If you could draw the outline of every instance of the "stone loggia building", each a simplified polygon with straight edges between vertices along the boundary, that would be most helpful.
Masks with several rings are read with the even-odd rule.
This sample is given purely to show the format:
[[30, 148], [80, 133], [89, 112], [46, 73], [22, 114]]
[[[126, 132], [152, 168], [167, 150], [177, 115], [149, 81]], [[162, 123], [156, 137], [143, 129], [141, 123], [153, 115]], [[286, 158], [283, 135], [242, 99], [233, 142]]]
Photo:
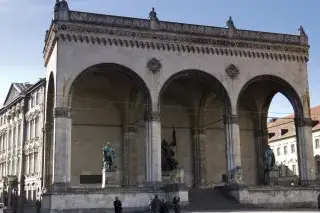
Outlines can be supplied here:
[[42, 181], [43, 133], [44, 111], [45, 79], [40, 79], [37, 83], [33, 84], [27, 83], [13, 83], [10, 88], [3, 106], [0, 110], [0, 148], [1, 152], [0, 157], [0, 180], [1, 199], [8, 207], [17, 208], [27, 206], [34, 205], [36, 200], [39, 200], [42, 192]]
[[[184, 170], [184, 182], [187, 187], [205, 187], [210, 183], [219, 183], [226, 175], [229, 193], [241, 203], [278, 204], [284, 202], [316, 202], [315, 192], [306, 190], [303, 196], [298, 196], [301, 191], [291, 189], [292, 199], [280, 199], [259, 188], [265, 181], [263, 157], [268, 142], [267, 111], [273, 96], [278, 92], [284, 94], [293, 105], [297, 134], [299, 174], [302, 184], [308, 185], [314, 183], [315, 177], [312, 141], [307, 70], [308, 52], [308, 37], [301, 26], [299, 35], [280, 34], [237, 29], [231, 18], [227, 21], [227, 27], [215, 27], [160, 21], [153, 8], [148, 19], [144, 19], [95, 14], [70, 10], [66, 0], [57, 0], [54, 8], [53, 19], [46, 35], [44, 49], [44, 62], [46, 69], [46, 84], [43, 170], [42, 174], [44, 191], [42, 205], [43, 211], [74, 211], [91, 208], [99, 209], [112, 208], [113, 197], [119, 195], [125, 209], [148, 206], [149, 197], [156, 192], [170, 199], [174, 196], [180, 196], [182, 202], [188, 202], [188, 195], [185, 187], [164, 191], [147, 188], [164, 182], [164, 175], [162, 171], [161, 140], [166, 139], [171, 141], [173, 126], [176, 132], [175, 158]], [[121, 188], [102, 189], [98, 180], [102, 169], [102, 148], [109, 141], [115, 149], [117, 170]], [[286, 189], [281, 189], [279, 193], [279, 197], [286, 194]]]

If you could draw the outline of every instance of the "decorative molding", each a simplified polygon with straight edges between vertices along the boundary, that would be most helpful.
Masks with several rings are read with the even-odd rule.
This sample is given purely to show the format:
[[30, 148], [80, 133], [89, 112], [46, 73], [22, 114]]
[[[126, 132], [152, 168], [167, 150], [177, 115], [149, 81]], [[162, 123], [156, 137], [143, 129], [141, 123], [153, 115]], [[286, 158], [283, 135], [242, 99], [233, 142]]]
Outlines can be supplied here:
[[307, 126], [312, 127], [313, 125], [313, 120], [310, 118], [303, 118], [299, 117], [301, 118], [295, 118], [295, 125], [299, 127]]
[[146, 111], [144, 116], [144, 120], [148, 122], [153, 121], [160, 121], [161, 119], [160, 112], [155, 111], [150, 113], [147, 111]]
[[149, 61], [148, 59], [147, 66], [148, 70], [152, 72], [154, 74], [158, 72], [160, 72], [160, 71], [162, 67], [162, 66], [161, 62], [157, 59], [153, 57], [153, 59], [152, 57]]
[[[251, 42], [248, 40], [231, 40], [225, 36], [220, 38], [204, 36], [207, 34], [192, 35], [174, 34], [170, 33], [154, 31], [149, 30], [145, 31], [134, 30], [131, 25], [130, 29], [126, 28], [115, 28], [111, 26], [92, 26], [88, 24], [71, 23], [55, 24], [52, 25], [44, 50], [45, 66], [47, 64], [54, 47], [55, 43], [57, 40], [73, 42], [82, 42], [100, 45], [112, 45], [124, 47], [130, 47], [182, 52], [205, 54], [211, 54], [264, 59], [291, 61], [308, 61], [308, 51], [309, 47], [296, 44], [278, 44], [274, 42], [264, 43]], [[88, 34], [96, 33], [100, 35], [88, 36]], [[270, 53], [270, 51], [278, 52], [280, 53]], [[78, 35], [83, 33], [87, 35]], [[101, 37], [102, 33], [106, 35]], [[242, 51], [241, 49], [246, 49]]]
[[[97, 25], [103, 25], [120, 27], [127, 28], [132, 28], [146, 30], [150, 30], [150, 20], [146, 19], [133, 18], [129, 17], [123, 17], [107, 15], [87, 13], [83, 12], [74, 11], [70, 11], [70, 15], [69, 22], [87, 23]], [[214, 37], [228, 37], [228, 29], [223, 27], [217, 27], [196, 25], [190, 24], [169, 22], [163, 21], [159, 21], [159, 31], [175, 33], [180, 33], [200, 35], [206, 35]], [[245, 30], [236, 29], [234, 37], [238, 39], [252, 40], [257, 41], [285, 43], [292, 44], [300, 44], [300, 36], [296, 35], [283, 34], [275, 33], [264, 32]]]
[[54, 113], [54, 118], [71, 118], [71, 108], [67, 107], [57, 107], [53, 109]]
[[191, 132], [193, 136], [200, 135], [206, 135], [206, 129], [202, 128], [195, 128], [191, 130]]
[[234, 124], [238, 123], [238, 119], [239, 119], [238, 115], [234, 115], [227, 113], [229, 114], [226, 114], [223, 116], [224, 124]]
[[230, 78], [233, 79], [237, 78], [240, 73], [239, 69], [233, 64], [230, 64], [225, 70], [225, 71]]
[[124, 133], [137, 133], [137, 126], [129, 125], [127, 126], [125, 126], [123, 127]]

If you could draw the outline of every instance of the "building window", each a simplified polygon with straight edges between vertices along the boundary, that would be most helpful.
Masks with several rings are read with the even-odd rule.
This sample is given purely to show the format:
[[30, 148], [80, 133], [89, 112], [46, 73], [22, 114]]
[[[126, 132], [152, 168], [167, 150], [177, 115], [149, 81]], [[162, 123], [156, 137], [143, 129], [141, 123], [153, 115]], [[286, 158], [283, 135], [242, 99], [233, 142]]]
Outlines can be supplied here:
[[277, 150], [277, 156], [280, 156], [281, 152], [280, 154], [280, 147], [278, 147]]
[[297, 174], [296, 169], [296, 165], [292, 165], [292, 169], [293, 175], [296, 175]]
[[296, 128], [294, 124], [292, 127], [292, 133], [295, 134], [296, 134]]
[[38, 90], [35, 94], [35, 101], [36, 103], [34, 104], [38, 105], [39, 103], [39, 94]]
[[295, 153], [295, 144], [291, 144], [291, 153]]
[[316, 139], [315, 142], [315, 148], [318, 149], [320, 148], [319, 139]]
[[284, 146], [284, 155], [287, 155], [288, 154], [287, 150], [287, 146]]

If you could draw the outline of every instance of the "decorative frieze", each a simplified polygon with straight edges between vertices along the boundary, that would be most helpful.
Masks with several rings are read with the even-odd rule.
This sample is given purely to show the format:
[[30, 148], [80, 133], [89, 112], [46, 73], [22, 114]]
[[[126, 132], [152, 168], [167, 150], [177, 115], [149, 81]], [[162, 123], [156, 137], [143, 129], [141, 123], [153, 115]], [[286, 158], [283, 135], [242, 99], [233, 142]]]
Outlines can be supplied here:
[[54, 118], [71, 118], [71, 108], [67, 107], [57, 107], [53, 109], [54, 113]]
[[[103, 25], [120, 27], [125, 28], [133, 28], [143, 30], [150, 30], [150, 20], [144, 19], [125, 17], [106, 15], [87, 13], [84, 12], [70, 11], [70, 15], [69, 22], [87, 23], [95, 25]], [[181, 33], [197, 35], [205, 35], [215, 37], [228, 37], [228, 29], [223, 27], [216, 27], [188, 24], [169, 22], [163, 21], [159, 21], [159, 31], [175, 33]], [[296, 44], [300, 44], [300, 37], [297, 35], [293, 35], [274, 33], [262, 32], [236, 29], [235, 38], [240, 39], [252, 40], [259, 41], [266, 41], [272, 43], [276, 42], [281, 43]]]

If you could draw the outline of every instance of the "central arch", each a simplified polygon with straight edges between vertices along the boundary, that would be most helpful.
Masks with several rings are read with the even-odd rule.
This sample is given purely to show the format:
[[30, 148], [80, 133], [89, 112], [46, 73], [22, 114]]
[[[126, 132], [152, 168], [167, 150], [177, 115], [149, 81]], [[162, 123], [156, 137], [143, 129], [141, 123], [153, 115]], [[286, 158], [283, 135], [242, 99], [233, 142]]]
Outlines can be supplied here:
[[[169, 141], [173, 140], [173, 130], [175, 130], [176, 140], [176, 146], [170, 147], [175, 153], [175, 157], [178, 162], [178, 166], [183, 167], [185, 174], [185, 181], [188, 186], [199, 186], [200, 183], [204, 187], [211, 182], [221, 182], [223, 174], [226, 174], [226, 161], [225, 138], [223, 118], [224, 114], [230, 112], [231, 106], [231, 102], [227, 91], [220, 81], [212, 75], [204, 71], [191, 69], [181, 71], [176, 73], [166, 80], [159, 93], [159, 109], [161, 112], [161, 138]], [[218, 150], [213, 155], [213, 150]], [[165, 171], [162, 175], [166, 176]]]
[[[122, 65], [106, 63], [104, 64], [98, 64], [88, 68], [80, 73], [73, 82], [69, 92], [68, 102], [73, 111], [71, 136], [72, 140], [71, 151], [72, 158], [71, 163], [71, 184], [74, 186], [85, 185], [90, 183], [81, 182], [81, 177], [93, 175], [101, 175], [101, 171], [103, 163], [102, 149], [109, 141], [115, 150], [115, 160], [118, 173], [117, 180], [119, 185], [133, 185], [144, 180], [145, 174], [145, 170], [144, 166], [145, 162], [145, 150], [137, 147], [143, 147], [145, 143], [144, 114], [146, 106], [151, 102], [151, 96], [148, 88], [146, 84], [140, 76], [132, 70]], [[128, 131], [135, 136], [127, 138]], [[86, 161], [79, 161], [85, 157]]]

